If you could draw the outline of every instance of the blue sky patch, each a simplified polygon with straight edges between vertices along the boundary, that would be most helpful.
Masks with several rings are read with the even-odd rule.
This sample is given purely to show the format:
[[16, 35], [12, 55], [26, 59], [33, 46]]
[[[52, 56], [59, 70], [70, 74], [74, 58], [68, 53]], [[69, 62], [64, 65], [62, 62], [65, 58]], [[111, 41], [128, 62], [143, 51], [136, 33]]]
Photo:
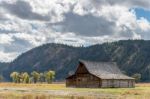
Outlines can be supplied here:
[[135, 10], [137, 18], [140, 19], [142, 17], [146, 18], [149, 22], [150, 20], [150, 9], [149, 11], [147, 10], [142, 9], [140, 8], [136, 8]]

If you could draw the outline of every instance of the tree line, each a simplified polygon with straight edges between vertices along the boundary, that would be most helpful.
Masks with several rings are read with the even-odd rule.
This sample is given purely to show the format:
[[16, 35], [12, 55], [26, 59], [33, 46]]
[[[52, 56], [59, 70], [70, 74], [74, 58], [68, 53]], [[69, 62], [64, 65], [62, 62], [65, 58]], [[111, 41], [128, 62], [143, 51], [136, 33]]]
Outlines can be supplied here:
[[[20, 72], [22, 73], [18, 72], [12, 72], [10, 75], [11, 78], [14, 83], [32, 83], [43, 82], [47, 82], [48, 84], [52, 83], [53, 79], [54, 81], [55, 75], [55, 71], [52, 71], [50, 70], [42, 73], [40, 73], [36, 71], [31, 72], [30, 74], [26, 72]], [[134, 78], [135, 78], [135, 82], [137, 83], [141, 81], [141, 74], [137, 73], [136, 73], [131, 76]], [[0, 76], [0, 81], [4, 80], [3, 79], [3, 77], [1, 74]]]
[[20, 72], [22, 73], [18, 72], [12, 72], [10, 75], [11, 78], [14, 83], [32, 83], [43, 82], [47, 82], [48, 84], [52, 83], [53, 79], [54, 81], [55, 75], [55, 71], [52, 71], [50, 70], [42, 73], [40, 73], [36, 71], [31, 72], [30, 74], [26, 72]]

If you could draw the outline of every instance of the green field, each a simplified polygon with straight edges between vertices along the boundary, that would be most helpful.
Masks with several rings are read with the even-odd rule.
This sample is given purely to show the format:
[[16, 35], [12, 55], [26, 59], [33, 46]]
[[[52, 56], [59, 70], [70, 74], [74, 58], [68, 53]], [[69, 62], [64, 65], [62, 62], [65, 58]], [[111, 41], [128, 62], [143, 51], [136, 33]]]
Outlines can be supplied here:
[[136, 84], [136, 87], [134, 88], [103, 88], [105, 89], [99, 88], [95, 89], [85, 88], [67, 88], [66, 89], [65, 84], [23, 84], [5, 83], [0, 83], [0, 99], [150, 99], [150, 84]]

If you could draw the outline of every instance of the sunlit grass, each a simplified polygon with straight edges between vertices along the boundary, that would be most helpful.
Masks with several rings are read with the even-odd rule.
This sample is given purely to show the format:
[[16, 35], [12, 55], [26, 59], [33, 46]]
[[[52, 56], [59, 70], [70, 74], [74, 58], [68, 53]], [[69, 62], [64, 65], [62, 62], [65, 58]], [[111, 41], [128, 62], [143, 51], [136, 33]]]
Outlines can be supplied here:
[[[102, 95], [103, 98], [101, 99], [150, 99], [150, 84], [146, 83], [142, 84], [136, 84], [136, 87], [134, 88], [66, 88], [65, 84], [39, 84], [41, 83], [35, 84], [24, 84], [6, 83], [0, 83], [0, 99], [92, 99], [96, 98], [97, 95]], [[71, 92], [71, 94], [60, 94], [60, 92]], [[52, 91], [53, 91], [54, 89], [55, 93], [56, 94], [50, 93], [47, 92]], [[114, 96], [115, 98], [112, 97]]]
[[31, 88], [35, 89], [33, 88], [38, 89], [48, 89], [57, 90], [58, 88], [58, 90], [62, 89], [66, 89], [65, 84], [39, 84], [41, 83], [33, 84], [23, 84], [9, 83], [0, 83], [0, 88], [6, 88], [4, 87], [15, 88]]

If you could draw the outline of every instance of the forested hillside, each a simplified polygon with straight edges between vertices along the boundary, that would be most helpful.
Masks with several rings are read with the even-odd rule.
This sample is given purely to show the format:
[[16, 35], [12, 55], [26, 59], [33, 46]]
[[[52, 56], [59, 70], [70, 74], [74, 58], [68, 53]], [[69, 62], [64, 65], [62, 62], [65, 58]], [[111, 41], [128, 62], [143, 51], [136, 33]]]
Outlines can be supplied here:
[[22, 72], [26, 71], [30, 73], [31, 71], [35, 70], [40, 72], [45, 71], [52, 70], [56, 71], [56, 80], [64, 80], [66, 76], [67, 76], [75, 70], [79, 59], [97, 61], [116, 61], [120, 69], [129, 75], [132, 75], [136, 73], [140, 73], [142, 76], [142, 81], [150, 81], [150, 41], [138, 40], [124, 40], [126, 41], [121, 41], [109, 43], [107, 43], [95, 45], [88, 47], [75, 47], [64, 45], [50, 43], [52, 44], [46, 44], [33, 49], [21, 55], [11, 63], [10, 64], [8, 68], [3, 72], [3, 75], [7, 78], [9, 78], [9, 74], [13, 71], [17, 71]]

